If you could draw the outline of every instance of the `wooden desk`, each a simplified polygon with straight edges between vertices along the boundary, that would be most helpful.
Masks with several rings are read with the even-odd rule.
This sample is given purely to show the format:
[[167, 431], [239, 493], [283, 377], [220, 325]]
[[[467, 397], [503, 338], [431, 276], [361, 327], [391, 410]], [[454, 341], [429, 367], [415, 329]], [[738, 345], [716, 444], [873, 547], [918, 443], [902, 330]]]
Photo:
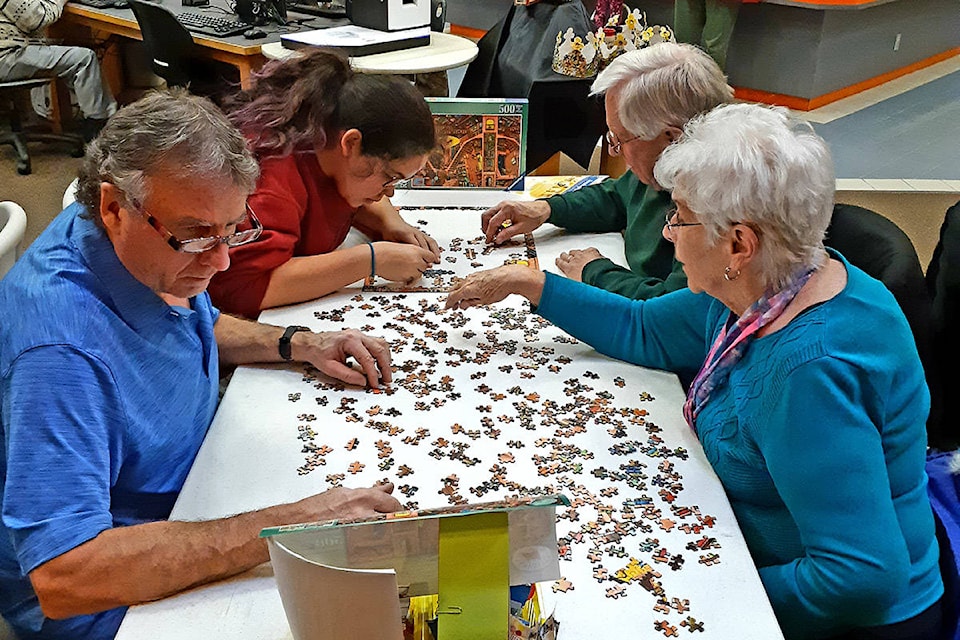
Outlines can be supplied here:
[[[103, 58], [103, 73], [114, 94], [118, 96], [124, 87], [122, 62], [116, 38], [142, 39], [137, 22], [131, 9], [96, 8], [69, 2], [65, 6], [60, 20], [51, 27], [50, 35], [70, 43], [86, 43], [107, 44], [107, 50]], [[478, 52], [477, 45], [469, 39], [442, 33], [431, 33], [431, 45], [424, 47], [351, 58], [351, 65], [362, 73], [425, 74], [462, 66], [476, 58]], [[194, 40], [206, 56], [237, 68], [241, 88], [250, 88], [251, 74], [262, 66], [266, 59], [282, 57], [287, 51], [280, 43], [281, 30], [274, 24], [263, 28], [269, 33], [265, 39], [247, 40], [240, 35], [221, 38], [190, 32]], [[291, 13], [290, 18], [302, 23], [300, 28], [313, 29], [340, 23], [322, 18]], [[175, 13], [182, 11], [203, 12], [203, 7], [184, 7], [174, 0], [159, 0]]]
[[[119, 94], [123, 86], [122, 63], [116, 44], [116, 38], [142, 39], [137, 21], [131, 9], [101, 9], [69, 2], [64, 7], [62, 18], [51, 27], [51, 35], [71, 43], [108, 43], [109, 47], [103, 61], [104, 74], [115, 94]], [[260, 40], [248, 40], [239, 35], [226, 38], [219, 38], [191, 32], [194, 40], [205, 55], [212, 59], [231, 65], [238, 70], [241, 87], [249, 88], [251, 75], [266, 61], [261, 52], [261, 45], [273, 41], [279, 43], [280, 33], [275, 25], [264, 27], [268, 32], [267, 38]], [[183, 7], [180, 1], [160, 0], [159, 4], [163, 4], [175, 13], [182, 11], [204, 12], [204, 7]], [[319, 25], [324, 19], [292, 14], [296, 17]], [[317, 26], [307, 26], [303, 28], [317, 28]]]
[[[480, 502], [520, 491], [551, 488], [569, 495], [575, 506], [558, 512], [562, 581], [545, 585], [547, 612], [555, 608], [563, 639], [686, 636], [702, 624], [698, 639], [774, 640], [782, 637], [723, 490], [680, 411], [685, 396], [675, 376], [606, 358], [530, 314], [516, 296], [486, 310], [437, 312], [443, 293], [381, 293], [351, 288], [316, 301], [265, 312], [261, 319], [280, 325], [303, 324], [317, 330], [362, 327], [391, 341], [396, 371], [391, 393], [331, 387], [304, 365], [245, 367], [236, 370], [171, 516], [179, 520], [214, 518], [304, 497], [334, 485], [365, 486], [387, 477], [396, 483], [398, 499], [430, 508], [461, 500]], [[291, 638], [271, 569], [266, 564], [243, 575], [158, 602], [130, 608], [116, 638], [219, 638], [281, 640]], [[509, 194], [450, 192], [401, 192], [393, 199], [408, 220], [434, 231], [447, 253], [490, 264], [509, 259], [518, 247], [486, 251], [479, 232], [479, 210], [418, 210], [415, 205], [490, 204]], [[542, 267], [553, 270], [556, 256], [565, 249], [594, 245], [617, 261], [623, 259], [620, 234], [568, 235], [547, 224], [536, 232], [536, 253]], [[652, 566], [661, 595], [637, 581], [617, 582], [616, 571]], [[461, 269], [445, 259], [438, 268]], [[476, 246], [477, 257], [469, 258], [467, 246]]]

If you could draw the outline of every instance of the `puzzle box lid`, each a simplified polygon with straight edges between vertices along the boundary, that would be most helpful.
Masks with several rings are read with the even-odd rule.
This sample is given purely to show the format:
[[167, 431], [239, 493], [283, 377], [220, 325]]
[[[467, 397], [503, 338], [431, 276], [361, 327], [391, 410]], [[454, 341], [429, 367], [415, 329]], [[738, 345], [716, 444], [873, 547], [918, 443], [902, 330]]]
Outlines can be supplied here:
[[364, 518], [287, 525], [262, 529], [260, 536], [311, 562], [352, 570], [393, 568], [397, 573], [398, 584], [409, 585], [410, 596], [437, 593], [439, 588], [437, 569], [441, 519], [503, 512], [507, 514], [510, 555], [510, 585], [525, 584], [557, 579], [559, 575], [559, 560], [557, 548], [555, 507], [570, 505], [569, 500], [561, 494], [506, 499], [499, 501], [400, 512]]

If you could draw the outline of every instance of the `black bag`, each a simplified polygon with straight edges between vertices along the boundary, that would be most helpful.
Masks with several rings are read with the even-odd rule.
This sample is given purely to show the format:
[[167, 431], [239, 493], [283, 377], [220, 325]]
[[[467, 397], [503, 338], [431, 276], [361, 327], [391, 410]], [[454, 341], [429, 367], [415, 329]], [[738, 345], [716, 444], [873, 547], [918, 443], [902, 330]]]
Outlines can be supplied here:
[[584, 168], [588, 165], [599, 138], [605, 129], [602, 100], [588, 97], [592, 79], [573, 78], [555, 72], [551, 67], [557, 34], [572, 28], [575, 33], [583, 35], [593, 30], [585, 6], [579, 1], [556, 3], [544, 0], [528, 6], [511, 5], [505, 16], [478, 41], [479, 53], [477, 59], [469, 65], [458, 93], [458, 97], [528, 98], [529, 112], [527, 168], [535, 168], [561, 150]]

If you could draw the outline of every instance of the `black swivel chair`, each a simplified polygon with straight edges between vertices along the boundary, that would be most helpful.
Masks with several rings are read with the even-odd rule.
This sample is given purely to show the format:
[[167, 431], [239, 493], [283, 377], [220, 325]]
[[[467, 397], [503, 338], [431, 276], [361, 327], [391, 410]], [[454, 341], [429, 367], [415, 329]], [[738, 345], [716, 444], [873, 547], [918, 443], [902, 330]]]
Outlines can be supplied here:
[[7, 144], [13, 146], [16, 156], [16, 169], [20, 175], [30, 175], [32, 168], [27, 143], [33, 142], [56, 143], [62, 145], [67, 145], [74, 157], [81, 157], [84, 152], [84, 140], [79, 134], [31, 131], [24, 129], [20, 112], [29, 106], [29, 91], [34, 88], [49, 85], [52, 91], [56, 91], [55, 78], [44, 77], [0, 82], [0, 111], [6, 116], [10, 131], [0, 131], [0, 145]]
[[229, 79], [227, 68], [200, 55], [191, 34], [168, 8], [159, 4], [142, 0], [129, 0], [129, 5], [137, 20], [145, 46], [151, 58], [154, 73], [164, 79], [169, 87], [187, 87], [191, 93], [208, 97], [216, 101], [231, 89], [231, 84], [238, 84]]
[[931, 304], [918, 256], [911, 240], [894, 222], [876, 212], [854, 205], [836, 203], [825, 241], [826, 246], [836, 249], [851, 263], [882, 282], [894, 295], [909, 323], [913, 333], [931, 394], [931, 413], [927, 424], [928, 438], [932, 443], [939, 431], [943, 404], [939, 380], [939, 371], [934, 361], [931, 328]]
[[[940, 236], [926, 273], [927, 289], [932, 300], [932, 343], [934, 347], [935, 364], [940, 374], [941, 396], [945, 396], [947, 372], [957, 365], [960, 357], [960, 201], [948, 209], [940, 229]], [[947, 450], [960, 446], [960, 412], [952, 402], [944, 405], [940, 428], [934, 444], [940, 449]]]

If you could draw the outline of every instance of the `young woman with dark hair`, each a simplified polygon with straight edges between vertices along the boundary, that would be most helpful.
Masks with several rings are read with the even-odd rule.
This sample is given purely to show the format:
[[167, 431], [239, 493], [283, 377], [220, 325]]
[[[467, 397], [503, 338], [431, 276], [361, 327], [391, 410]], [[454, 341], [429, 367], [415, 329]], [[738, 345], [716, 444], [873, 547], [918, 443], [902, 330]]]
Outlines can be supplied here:
[[[435, 143], [433, 120], [424, 98], [409, 82], [390, 76], [353, 73], [345, 56], [329, 50], [316, 50], [267, 64], [255, 78], [254, 86], [229, 100], [225, 106], [231, 120], [244, 132], [261, 165], [261, 178], [248, 203], [265, 227], [259, 241], [230, 250], [231, 266], [213, 278], [209, 290], [216, 305], [224, 311], [255, 318], [262, 309], [305, 301], [322, 296], [374, 273], [391, 281], [412, 282], [439, 259], [439, 248], [432, 238], [403, 221], [389, 200], [396, 183], [418, 172]], [[372, 239], [372, 243], [338, 249], [352, 226]]]

